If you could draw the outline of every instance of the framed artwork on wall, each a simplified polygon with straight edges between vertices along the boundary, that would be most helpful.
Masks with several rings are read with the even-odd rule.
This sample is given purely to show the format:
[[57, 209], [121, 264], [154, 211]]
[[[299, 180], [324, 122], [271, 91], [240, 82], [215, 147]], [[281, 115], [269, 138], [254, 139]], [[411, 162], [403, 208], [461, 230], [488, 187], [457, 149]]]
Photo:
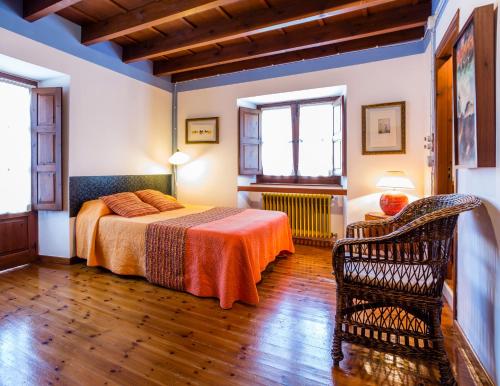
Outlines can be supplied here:
[[362, 154], [366, 155], [385, 154], [404, 154], [406, 149], [405, 143], [406, 141], [406, 121], [405, 117], [406, 111], [406, 106], [404, 101], [396, 102], [368, 105], [362, 106]]
[[453, 52], [454, 79], [455, 161], [456, 166], [463, 168], [491, 167], [495, 166], [495, 65], [494, 61], [495, 45], [495, 26], [493, 5], [476, 8], [471, 15], [460, 32], [454, 45]]
[[207, 143], [219, 143], [219, 117], [209, 117], [207, 118], [198, 118], [186, 119], [186, 133], [185, 140], [186, 144]]

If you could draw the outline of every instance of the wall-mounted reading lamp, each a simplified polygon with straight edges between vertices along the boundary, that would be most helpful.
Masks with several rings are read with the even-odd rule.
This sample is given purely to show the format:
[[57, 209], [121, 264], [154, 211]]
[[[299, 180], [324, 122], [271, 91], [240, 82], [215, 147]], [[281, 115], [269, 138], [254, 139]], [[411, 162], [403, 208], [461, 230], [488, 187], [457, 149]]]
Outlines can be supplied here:
[[172, 165], [173, 172], [172, 191], [172, 195], [176, 197], [177, 193], [177, 166], [180, 165], [187, 163], [190, 159], [189, 155], [177, 149], [177, 151], [169, 157], [168, 161]]

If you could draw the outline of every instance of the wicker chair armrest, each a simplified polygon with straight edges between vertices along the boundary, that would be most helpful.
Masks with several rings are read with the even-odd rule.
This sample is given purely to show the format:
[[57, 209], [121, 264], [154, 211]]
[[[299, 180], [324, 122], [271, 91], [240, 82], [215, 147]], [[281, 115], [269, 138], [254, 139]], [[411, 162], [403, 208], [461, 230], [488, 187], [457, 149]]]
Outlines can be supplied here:
[[359, 260], [360, 256], [358, 255], [363, 255], [363, 259], [368, 258], [382, 262], [386, 259], [379, 260], [383, 255], [376, 250], [383, 244], [389, 244], [391, 249], [393, 245], [398, 245], [399, 241], [398, 239], [422, 224], [420, 224], [413, 226], [399, 228], [389, 234], [375, 237], [355, 238], [346, 238], [337, 240], [334, 244], [332, 254], [332, 263], [337, 280], [343, 281], [343, 276], [344, 264], [349, 261]]
[[399, 234], [399, 232], [393, 232], [387, 235], [374, 237], [358, 238], [345, 238], [337, 240], [334, 244], [333, 249], [333, 254], [334, 256], [343, 258], [345, 254], [339, 254], [339, 248], [347, 246], [357, 246], [359, 247], [373, 243], [381, 243], [385, 242], [389, 243], [393, 241], [394, 235], [395, 233]]
[[332, 263], [338, 283], [342, 283], [344, 279], [344, 265], [349, 261], [359, 259], [361, 254], [366, 258], [370, 258], [376, 260], [385, 255], [379, 253], [377, 245], [390, 244], [399, 244], [404, 238], [405, 234], [409, 233], [422, 226], [436, 219], [437, 211], [421, 217], [399, 228], [388, 234], [380, 236], [358, 238], [350, 237], [338, 240], [333, 244], [332, 259]]
[[[374, 244], [398, 244], [404, 241], [408, 234], [427, 224], [443, 218], [457, 217], [462, 212], [473, 209], [481, 205], [481, 201], [475, 197], [471, 196], [463, 196], [461, 203], [450, 207], [445, 207], [428, 213], [417, 218], [412, 221], [400, 226], [401, 219], [403, 218], [404, 210], [394, 217], [378, 221], [353, 223], [348, 228], [348, 237], [336, 241], [333, 247], [332, 255], [334, 268], [339, 274], [346, 259], [351, 258], [346, 252], [347, 247], [354, 247], [363, 249], [367, 251], [372, 251]], [[388, 234], [357, 238], [351, 236], [354, 229], [365, 229], [373, 224], [380, 226], [393, 227], [393, 231]], [[422, 199], [422, 202], [426, 203], [430, 199]]]
[[346, 228], [346, 238], [352, 238], [357, 237], [359, 238], [366, 237], [366, 235], [373, 236], [381, 236], [392, 232], [395, 228], [399, 227], [395, 217], [390, 217], [386, 219], [367, 221], [360, 221], [349, 224]]
[[[364, 244], [381, 243], [397, 243], [400, 238], [416, 229], [436, 220], [440, 218], [453, 216], [457, 216], [465, 209], [451, 208], [443, 208], [427, 214], [420, 217], [402, 226], [398, 227], [393, 231], [385, 235], [373, 237], [355, 238], [349, 237], [337, 240], [334, 245], [333, 250], [333, 255], [338, 255], [339, 247], [353, 245], [360, 246]], [[479, 205], [479, 204], [473, 202], [470, 207], [464, 210], [469, 210]], [[377, 221], [380, 223], [386, 221], [386, 225], [390, 224], [391, 219]]]

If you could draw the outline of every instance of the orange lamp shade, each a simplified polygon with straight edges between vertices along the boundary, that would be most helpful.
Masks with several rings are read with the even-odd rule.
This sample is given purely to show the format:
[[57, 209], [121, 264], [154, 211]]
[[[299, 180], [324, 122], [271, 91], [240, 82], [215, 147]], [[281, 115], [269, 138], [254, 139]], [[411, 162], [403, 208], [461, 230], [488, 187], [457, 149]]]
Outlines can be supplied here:
[[383, 212], [387, 215], [392, 216], [396, 214], [402, 210], [408, 203], [408, 197], [403, 193], [396, 191], [389, 191], [381, 195], [380, 202], [380, 206]]

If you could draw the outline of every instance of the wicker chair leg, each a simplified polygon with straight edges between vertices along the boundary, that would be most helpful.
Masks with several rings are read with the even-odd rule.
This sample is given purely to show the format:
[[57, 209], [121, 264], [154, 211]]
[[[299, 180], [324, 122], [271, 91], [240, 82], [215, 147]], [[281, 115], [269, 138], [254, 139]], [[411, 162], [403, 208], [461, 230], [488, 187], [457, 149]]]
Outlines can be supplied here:
[[342, 340], [339, 333], [337, 332], [341, 327], [336, 324], [334, 337], [333, 341], [333, 345], [331, 353], [333, 361], [334, 366], [338, 366], [343, 359], [344, 358], [342, 350]]
[[433, 334], [434, 335], [433, 344], [437, 352], [437, 357], [438, 365], [440, 373], [440, 383], [443, 385], [457, 385], [450, 364], [449, 359], [445, 350], [444, 345], [444, 339], [440, 324], [441, 320], [441, 306], [439, 309], [433, 312], [432, 322]]
[[457, 383], [454, 377], [447, 357], [443, 358], [445, 359], [442, 359], [439, 365], [440, 377], [440, 383], [443, 385], [455, 386]]
[[337, 290], [337, 303], [335, 319], [335, 327], [333, 343], [331, 354], [332, 356], [334, 366], [338, 366], [343, 359], [344, 358], [342, 350], [342, 339], [341, 335], [342, 331], [342, 306], [344, 302], [342, 297]]

